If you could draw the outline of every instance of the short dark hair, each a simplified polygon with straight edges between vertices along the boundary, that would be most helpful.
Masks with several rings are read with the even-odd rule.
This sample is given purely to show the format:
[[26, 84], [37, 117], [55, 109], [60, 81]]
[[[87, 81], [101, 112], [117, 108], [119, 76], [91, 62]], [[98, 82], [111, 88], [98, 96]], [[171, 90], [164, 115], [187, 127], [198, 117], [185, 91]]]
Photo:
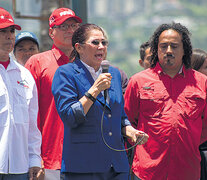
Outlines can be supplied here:
[[145, 42], [140, 45], [140, 52], [139, 50], [140, 54], [140, 57], [143, 62], [146, 55], [146, 51], [149, 47], [150, 49], [150, 42], [148, 41]]
[[73, 34], [72, 39], [72, 45], [74, 49], [73, 50], [71, 53], [70, 58], [70, 60], [74, 60], [76, 58], [80, 58], [79, 53], [76, 51], [75, 46], [76, 43], [84, 44], [88, 37], [88, 35], [91, 31], [95, 29], [101, 31], [103, 34], [105, 38], [106, 36], [106, 35], [103, 29], [100, 27], [94, 24], [92, 24], [86, 23], [88, 24], [84, 24], [79, 27]]
[[204, 50], [200, 49], [193, 49], [192, 58], [191, 57], [192, 64], [192, 68], [196, 70], [199, 70], [207, 58], [207, 54]]
[[186, 68], [191, 68], [191, 60], [192, 50], [192, 46], [190, 38], [190, 34], [191, 35], [188, 29], [184, 26], [179, 23], [171, 22], [173, 23], [167, 24], [163, 24], [158, 27], [155, 31], [151, 38], [151, 42], [152, 60], [151, 67], [155, 67], [156, 63], [159, 61], [158, 58], [158, 48], [159, 38], [161, 34], [163, 31], [171, 29], [177, 31], [182, 37], [183, 48], [184, 50], [183, 62]]

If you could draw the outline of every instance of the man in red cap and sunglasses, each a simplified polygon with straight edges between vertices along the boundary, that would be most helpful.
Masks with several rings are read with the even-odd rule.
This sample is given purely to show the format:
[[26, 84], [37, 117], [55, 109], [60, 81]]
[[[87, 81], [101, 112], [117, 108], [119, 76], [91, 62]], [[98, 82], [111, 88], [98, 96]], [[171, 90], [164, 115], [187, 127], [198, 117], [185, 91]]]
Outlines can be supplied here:
[[15, 39], [15, 29], [21, 30], [20, 26], [14, 23], [13, 19], [9, 12], [0, 7], [0, 180], [18, 180], [41, 179], [41, 158], [40, 154], [41, 140], [41, 134], [37, 127], [38, 101], [37, 94], [37, 90], [34, 79], [29, 71], [14, 60], [10, 54], [14, 47]]
[[69, 58], [71, 53], [73, 49], [72, 44], [72, 37], [73, 33], [79, 26], [82, 21], [71, 9], [65, 8], [61, 8], [54, 10], [49, 18], [49, 35], [53, 41], [53, 45], [51, 50], [35, 55], [30, 58], [24, 66], [29, 69], [33, 76], [36, 82], [38, 90], [39, 103], [38, 126], [42, 134], [42, 142], [41, 153], [44, 165], [45, 171], [45, 180], [56, 180], [60, 179], [60, 173], [62, 157], [63, 135], [63, 124], [57, 112], [55, 105], [54, 99], [51, 91], [51, 87], [54, 74], [57, 68], [60, 66], [71, 62]]

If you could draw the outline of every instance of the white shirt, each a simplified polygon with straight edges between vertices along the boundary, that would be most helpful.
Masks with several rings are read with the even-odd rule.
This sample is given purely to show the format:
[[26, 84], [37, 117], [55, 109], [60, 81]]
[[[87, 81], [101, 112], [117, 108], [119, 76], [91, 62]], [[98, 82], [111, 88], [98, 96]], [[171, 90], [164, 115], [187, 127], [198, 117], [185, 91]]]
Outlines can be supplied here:
[[0, 64], [0, 173], [24, 173], [28, 172], [29, 168], [35, 166], [41, 167], [40, 147], [41, 145], [41, 134], [37, 127], [38, 100], [36, 87], [35, 82], [32, 76], [28, 70], [12, 59], [10, 55], [10, 62], [6, 70], [3, 65]]
[[81, 60], [81, 61], [86, 68], [87, 68], [94, 80], [95, 81], [96, 81], [98, 77], [102, 72], [102, 69], [101, 65], [99, 69], [96, 73], [95, 71], [96, 70], [92, 67], [88, 65]]

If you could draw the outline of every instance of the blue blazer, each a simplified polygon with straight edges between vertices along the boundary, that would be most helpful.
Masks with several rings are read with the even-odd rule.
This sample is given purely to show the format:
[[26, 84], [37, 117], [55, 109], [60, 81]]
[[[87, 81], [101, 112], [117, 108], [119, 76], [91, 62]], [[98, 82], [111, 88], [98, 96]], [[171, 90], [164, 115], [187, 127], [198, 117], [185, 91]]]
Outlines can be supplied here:
[[[91, 107], [86, 115], [84, 114], [82, 105], [78, 100], [83, 97], [85, 92], [93, 85], [94, 81], [90, 73], [80, 60], [74, 60], [76, 61], [59, 67], [56, 72], [53, 79], [52, 88], [57, 110], [64, 124], [64, 137], [62, 161], [62, 172], [89, 173], [93, 173], [106, 172], [113, 166], [116, 172], [128, 172], [129, 170], [128, 160], [125, 152], [119, 152], [111, 150], [104, 144], [101, 133], [101, 118], [105, 101], [102, 93], [99, 94], [95, 103]], [[121, 86], [121, 78], [120, 73], [117, 69], [110, 66], [108, 71], [112, 74], [111, 86], [108, 90], [110, 98], [109, 104], [106, 104], [106, 110], [104, 115], [103, 128], [103, 133], [107, 143], [114, 148], [119, 149], [124, 149], [124, 145], [123, 138], [121, 134], [121, 128], [129, 122], [124, 111], [124, 105]]]

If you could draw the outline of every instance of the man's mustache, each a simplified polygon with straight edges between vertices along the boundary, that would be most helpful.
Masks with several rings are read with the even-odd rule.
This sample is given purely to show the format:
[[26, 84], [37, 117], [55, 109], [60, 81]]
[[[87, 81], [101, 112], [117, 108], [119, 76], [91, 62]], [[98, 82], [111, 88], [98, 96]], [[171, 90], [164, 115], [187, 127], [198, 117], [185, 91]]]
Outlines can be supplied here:
[[166, 58], [174, 58], [176, 57], [172, 54], [167, 54], [163, 57]]

